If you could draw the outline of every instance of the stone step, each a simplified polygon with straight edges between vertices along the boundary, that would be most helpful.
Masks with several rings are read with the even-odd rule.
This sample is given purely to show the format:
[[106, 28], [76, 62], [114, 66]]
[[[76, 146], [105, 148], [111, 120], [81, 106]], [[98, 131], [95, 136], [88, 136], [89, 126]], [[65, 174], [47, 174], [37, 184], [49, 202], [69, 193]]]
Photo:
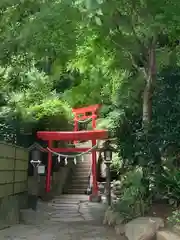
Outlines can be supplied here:
[[70, 190], [72, 189], [73, 190], [79, 189], [77, 190], [86, 189], [87, 189], [88, 185], [83, 185], [85, 186], [71, 186], [67, 189]]
[[72, 182], [76, 183], [77, 182], [84, 182], [84, 183], [88, 182], [88, 178], [87, 177], [81, 178], [83, 177], [79, 178], [76, 178], [72, 179]]
[[91, 163], [92, 161], [90, 157], [89, 159], [83, 158], [85, 159], [81, 159], [77, 160], [77, 162], [76, 166], [83, 165], [91, 165]]
[[84, 175], [85, 174], [89, 175], [90, 171], [89, 169], [79, 169], [73, 173], [73, 176]]
[[75, 200], [76, 201], [85, 200], [89, 199], [87, 197], [87, 195], [83, 194], [82, 196], [81, 194], [79, 195], [80, 194], [75, 195], [67, 194], [63, 194], [59, 196], [55, 196], [54, 199], [57, 200], [63, 200], [65, 204], [66, 203], [70, 203]]
[[86, 172], [90, 172], [91, 168], [89, 167], [80, 167], [75, 169], [74, 169], [73, 173], [81, 172], [86, 171]]
[[84, 170], [82, 171], [88, 171], [89, 172], [91, 168], [90, 166], [77, 166], [79, 167], [75, 168], [75, 172], [80, 171]]
[[69, 186], [74, 185], [80, 184], [83, 185], [87, 185], [88, 183], [87, 179], [86, 181], [81, 181], [81, 179], [79, 179], [75, 181], [71, 181], [71, 185], [70, 183]]
[[89, 174], [89, 172], [83, 172], [79, 173], [79, 172], [74, 174], [73, 173], [72, 178], [76, 178], [80, 177], [81, 178], [86, 178], [84, 177], [88, 178]]
[[87, 173], [83, 173], [85, 174], [77, 175], [72, 176], [72, 181], [78, 179], [83, 181], [84, 180], [88, 181], [89, 177], [88, 179], [88, 174]]
[[64, 199], [56, 199], [52, 200], [50, 203], [49, 201], [49, 205], [53, 205], [54, 207], [61, 208], [61, 207], [68, 208], [76, 208], [76, 204], [78, 203], [78, 200], [74, 199], [69, 200], [68, 202], [64, 202]]
[[79, 184], [83, 186], [86, 185], [88, 185], [89, 182], [87, 181], [83, 181], [80, 180], [76, 181], [72, 181], [71, 184], [70, 183], [68, 187], [73, 186], [79, 185]]
[[90, 169], [91, 165], [92, 164], [86, 163], [78, 163], [80, 164], [76, 164], [76, 166], [74, 168], [75, 170], [79, 168], [85, 168], [89, 167]]
[[84, 179], [84, 178], [88, 179], [88, 177], [89, 173], [83, 172], [82, 173], [74, 175], [72, 175], [72, 179]]
[[71, 181], [71, 185], [74, 184], [72, 185], [80, 184], [84, 185], [82, 184], [88, 184], [89, 180], [88, 182], [88, 179], [84, 180], [86, 179], [75, 179]]
[[82, 160], [83, 159], [77, 160], [77, 162], [76, 166], [83, 165], [91, 165], [91, 161], [92, 163], [91, 159], [90, 157], [90, 159], [86, 159]]
[[70, 188], [69, 190], [68, 188], [68, 193], [71, 194], [85, 194], [85, 192], [87, 189], [88, 188], [82, 189], [83, 188], [77, 189], [78, 188], [74, 189]]
[[71, 183], [76, 183], [74, 184], [79, 183], [88, 183], [89, 182], [88, 178], [84, 179], [86, 178], [73, 178], [71, 181]]
[[92, 162], [92, 160], [91, 159], [85, 160], [87, 159], [83, 160], [77, 160], [77, 162], [76, 166], [81, 166], [79, 165], [84, 166], [89, 165], [90, 166]]
[[87, 194], [86, 196], [83, 192], [83, 194], [64, 194], [59, 197], [55, 197], [51, 202], [49, 202], [50, 205], [55, 204], [57, 206], [69, 206], [67, 207], [71, 208], [75, 205], [76, 205], [82, 200], [88, 200]]
[[[82, 186], [71, 187], [68, 189], [68, 191], [71, 191], [71, 190], [76, 191], [77, 190], [77, 191], [81, 191], [81, 192], [84, 191], [85, 189], [87, 189], [87, 186], [82, 187]], [[82, 191], [81, 190], [82, 190]], [[78, 194], [78, 193], [77, 193]]]
[[75, 174], [79, 174], [85, 172], [89, 173], [90, 172], [90, 168], [81, 168], [77, 169], [74, 169], [76, 170], [72, 173]]
[[84, 222], [84, 219], [80, 216], [73, 218], [72, 217], [66, 218], [68, 217], [64, 218], [54, 217], [50, 218], [51, 222], [68, 222], [66, 223], [73, 222]]
[[89, 174], [89, 171], [79, 171], [75, 172], [73, 175], [72, 173], [72, 177], [86, 177], [87, 176], [88, 178]]
[[76, 184], [87, 185], [89, 183], [86, 179], [86, 181], [81, 181], [81, 179], [79, 179], [75, 181], [71, 181], [71, 185], [70, 183], [68, 187], [72, 185], [78, 185]]
[[70, 186], [72, 184], [79, 184], [77, 183], [87, 184], [89, 182], [87, 178], [86, 180], [84, 179], [78, 178], [76, 179], [72, 179], [71, 184], [68, 185]]
[[69, 191], [68, 193], [73, 195], [80, 194], [85, 194], [86, 190], [82, 191], [75, 191], [77, 192], [73, 191]]
[[156, 239], [159, 240], [179, 240], [180, 238], [180, 236], [177, 235], [169, 231], [159, 231], [158, 233], [157, 231]]
[[82, 189], [80, 188], [85, 189], [88, 187], [88, 184], [72, 184], [70, 188], [71, 189], [75, 189], [73, 188], [77, 189], [75, 188], [80, 189]]

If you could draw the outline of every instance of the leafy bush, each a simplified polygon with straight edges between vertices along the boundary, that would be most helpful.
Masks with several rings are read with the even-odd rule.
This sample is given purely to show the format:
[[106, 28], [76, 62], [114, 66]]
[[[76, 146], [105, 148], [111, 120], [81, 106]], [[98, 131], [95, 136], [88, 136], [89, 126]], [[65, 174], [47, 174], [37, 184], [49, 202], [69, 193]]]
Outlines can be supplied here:
[[[161, 196], [165, 195], [173, 204], [178, 204], [178, 200], [180, 195], [180, 191], [178, 187], [180, 180], [178, 172], [173, 170], [176, 166], [178, 168], [180, 143], [179, 134], [179, 124], [180, 120], [179, 105], [179, 86], [180, 67], [169, 67], [160, 72], [157, 78], [157, 85], [153, 97], [153, 111], [151, 128], [148, 133], [144, 133], [142, 126], [142, 118], [141, 105], [138, 101], [141, 87], [137, 89], [134, 87], [137, 91], [135, 96], [127, 94], [127, 89], [120, 87], [118, 95], [114, 104], [117, 107], [107, 116], [111, 119], [112, 125], [111, 129], [117, 138], [117, 147], [119, 151], [125, 171], [128, 171], [139, 166], [143, 171], [143, 176], [142, 183], [146, 189], [148, 199], [152, 194], [152, 190], [158, 192]], [[163, 167], [166, 166], [173, 171], [167, 170], [164, 172]], [[166, 152], [164, 148], [167, 150], [167, 145], [171, 145]], [[127, 104], [129, 98], [132, 102]], [[124, 85], [128, 88], [128, 84]], [[175, 166], [175, 160], [177, 163]]]
[[180, 210], [176, 210], [172, 212], [172, 215], [167, 218], [168, 222], [171, 226], [173, 226], [177, 224], [180, 224]]
[[123, 218], [127, 221], [139, 216], [143, 216], [146, 211], [147, 211], [148, 207], [148, 202], [145, 198], [145, 189], [142, 183], [143, 175], [142, 169], [138, 168], [134, 170], [129, 172], [125, 175], [123, 177], [121, 180], [121, 187], [119, 190], [119, 198], [118, 202], [112, 207], [121, 214]]
[[[4, 68], [0, 68], [0, 76], [2, 81], [0, 85], [1, 91], [7, 93], [1, 97], [4, 97], [4, 105], [1, 106], [0, 110], [1, 114], [0, 121], [0, 126], [1, 140], [9, 141], [13, 143], [17, 142], [17, 138], [22, 139], [21, 142], [24, 142], [24, 138], [31, 144], [32, 139], [30, 139], [33, 134], [35, 139], [35, 133], [38, 129], [45, 130], [67, 130], [72, 129], [71, 123], [72, 119], [72, 112], [70, 107], [53, 89], [53, 82], [48, 75], [36, 68], [33, 63], [26, 66], [15, 61], [14, 65]], [[30, 134], [27, 138], [26, 134]], [[0, 98], [0, 104], [2, 102]]]
[[164, 197], [164, 198], [168, 199], [170, 204], [177, 206], [180, 201], [180, 174], [179, 169], [172, 169], [174, 170], [165, 169], [165, 171], [160, 175], [156, 178], [158, 190]]
[[117, 173], [121, 173], [120, 172], [122, 168], [122, 160], [118, 153], [113, 153], [112, 161], [111, 168], [113, 170], [117, 172]]

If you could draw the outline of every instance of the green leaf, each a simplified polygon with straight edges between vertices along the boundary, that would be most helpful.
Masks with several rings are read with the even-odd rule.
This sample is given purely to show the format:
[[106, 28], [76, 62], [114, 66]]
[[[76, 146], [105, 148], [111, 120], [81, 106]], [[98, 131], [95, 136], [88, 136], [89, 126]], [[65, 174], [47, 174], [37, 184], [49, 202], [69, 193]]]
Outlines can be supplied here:
[[102, 24], [102, 22], [100, 18], [96, 16], [95, 15], [95, 20], [97, 24], [97, 25], [101, 26]]

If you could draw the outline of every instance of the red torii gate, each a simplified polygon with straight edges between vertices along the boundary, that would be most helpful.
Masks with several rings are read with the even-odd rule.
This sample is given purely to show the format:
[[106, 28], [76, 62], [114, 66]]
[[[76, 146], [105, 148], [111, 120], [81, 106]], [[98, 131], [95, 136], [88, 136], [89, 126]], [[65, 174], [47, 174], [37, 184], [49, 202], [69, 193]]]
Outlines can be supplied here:
[[[108, 132], [105, 130], [94, 130], [90, 131], [86, 131], [66, 132], [42, 131], [37, 132], [37, 137], [45, 141], [48, 141], [48, 148], [54, 152], [60, 153], [65, 152], [86, 152], [91, 148], [53, 148], [53, 141], [61, 140], [66, 141], [73, 141], [84, 140], [86, 141], [91, 140], [92, 142], [92, 146], [94, 146], [94, 142], [99, 139], [107, 139], [108, 137]], [[98, 196], [98, 188], [96, 176], [96, 149], [95, 149], [93, 150], [92, 151], [92, 166], [93, 186], [93, 196]], [[49, 150], [48, 153], [48, 163], [46, 179], [46, 192], [50, 192], [51, 177], [52, 161], [52, 154]]]
[[[97, 105], [92, 105], [87, 107], [75, 109], [72, 109], [72, 111], [74, 115], [74, 131], [78, 131], [79, 130], [78, 127], [78, 121], [89, 119], [92, 119], [92, 129], [95, 129], [96, 128], [96, 124], [97, 112], [101, 106], [100, 104], [95, 104]], [[92, 115], [87, 115], [89, 113]]]
[[[91, 140], [92, 142], [92, 147], [96, 145], [96, 141], [100, 139], [107, 139], [108, 137], [108, 132], [105, 130], [100, 130], [82, 131], [78, 131], [78, 122], [79, 120], [92, 119], [92, 126], [93, 130], [96, 126], [96, 124], [97, 112], [100, 107], [100, 105], [96, 104], [98, 105], [95, 105], [83, 108], [75, 109], [72, 110], [74, 114], [74, 132], [66, 132], [42, 131], [37, 132], [38, 139], [39, 138], [43, 140], [48, 141], [48, 147], [51, 151], [59, 153], [70, 152], [86, 152], [91, 149], [89, 148], [53, 148], [53, 141], [61, 140], [64, 141], [72, 141], [77, 142], [78, 140], [82, 140], [86, 141]], [[98, 188], [96, 176], [96, 151], [94, 148], [92, 151], [92, 165], [93, 187], [93, 191], [92, 195], [96, 197], [98, 196]], [[46, 179], [46, 192], [50, 191], [51, 176], [52, 162], [52, 154], [49, 150], [48, 153], [48, 163]], [[87, 115], [87, 113], [89, 113], [92, 115]]]

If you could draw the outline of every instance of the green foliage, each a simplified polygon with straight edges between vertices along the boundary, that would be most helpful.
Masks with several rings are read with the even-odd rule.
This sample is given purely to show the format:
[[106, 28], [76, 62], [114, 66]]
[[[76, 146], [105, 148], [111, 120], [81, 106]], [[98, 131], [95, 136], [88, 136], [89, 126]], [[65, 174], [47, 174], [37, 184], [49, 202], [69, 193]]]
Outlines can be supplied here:
[[122, 165], [122, 160], [118, 153], [114, 153], [116, 154], [113, 154], [112, 164], [111, 165], [111, 169], [116, 172], [117, 172], [118, 175], [120, 173], [123, 166]]
[[72, 128], [71, 126], [73, 117], [72, 114], [71, 108], [64, 102], [60, 99], [56, 98], [44, 99], [43, 103], [39, 104], [30, 105], [28, 109], [27, 107], [27, 111], [24, 115], [24, 117], [27, 117], [37, 121], [43, 123], [45, 128], [49, 130], [67, 130]]
[[[8, 67], [4, 72], [3, 79], [5, 91], [9, 92], [9, 96], [8, 103], [10, 110], [15, 110], [17, 114], [20, 114], [24, 120], [28, 119], [35, 120], [39, 120], [43, 118], [43, 116], [57, 116], [55, 115], [63, 116], [67, 119], [71, 119], [70, 108], [67, 103], [63, 102], [53, 90], [53, 84], [50, 80], [48, 76], [43, 73], [38, 71], [35, 67], [29, 69], [25, 68], [18, 72], [12, 67]], [[13, 88], [8, 88], [13, 86], [14, 82], [10, 83], [9, 81], [13, 76], [16, 81], [17, 86], [15, 89], [16, 91], [13, 90]], [[13, 71], [17, 75], [12, 76]]]
[[72, 115], [70, 107], [65, 103], [64, 103], [59, 99], [53, 98], [55, 99], [48, 99], [42, 103], [40, 104], [35, 104], [32, 106], [30, 106], [29, 113], [30, 114], [34, 115], [35, 119], [39, 120], [43, 118], [45, 116], [49, 117], [52, 116], [63, 116], [67, 119], [71, 120], [72, 119]]
[[180, 192], [180, 173], [178, 169], [174, 169], [172, 170], [166, 169], [161, 175], [156, 178], [158, 190], [159, 191], [161, 192], [162, 196], [164, 196], [164, 198], [169, 200], [170, 204], [177, 206], [179, 204]]
[[[153, 114], [154, 118], [153, 119], [153, 123], [155, 126], [155, 131], [159, 133], [159, 135], [157, 138], [158, 143], [159, 143], [161, 148], [171, 143], [172, 144], [178, 148], [180, 140], [179, 137], [179, 121], [180, 117], [179, 104], [179, 83], [180, 71], [179, 67], [175, 66], [174, 67], [170, 67], [163, 70], [159, 76], [157, 82], [158, 84], [155, 92], [154, 99]], [[176, 151], [174, 148], [174, 152]]]
[[[36, 0], [13, 1], [3, 0], [0, 4], [0, 62], [0, 111], [1, 116], [0, 121], [1, 136], [15, 139], [21, 128], [64, 130], [71, 128], [71, 107], [77, 107], [99, 103], [103, 104], [97, 128], [110, 130], [113, 136], [117, 137], [117, 144], [119, 151], [113, 162], [113, 167], [120, 171], [128, 171], [141, 167], [143, 174], [136, 184], [124, 182], [124, 188], [119, 208], [127, 207], [131, 215], [136, 215], [132, 208], [133, 204], [143, 205], [146, 185], [150, 189], [151, 183], [155, 188], [154, 180], [163, 171], [162, 167], [172, 157], [177, 158], [179, 151], [179, 95], [179, 40], [179, 17], [180, 3], [172, 1], [126, 0], [103, 1], [89, 0], [74, 1]], [[155, 90], [151, 92], [153, 101], [152, 105], [153, 109], [151, 128], [146, 133], [142, 126], [142, 97], [145, 85], [149, 81], [152, 71], [158, 73], [156, 77]], [[150, 61], [150, 50], [152, 50], [152, 43], [154, 43], [155, 59], [155, 71]], [[169, 150], [168, 145], [174, 146]], [[139, 186], [141, 181], [142, 188]]]
[[29, 67], [22, 65], [22, 62], [18, 62], [18, 58], [16, 58], [18, 64], [14, 65], [10, 65], [5, 68], [1, 68], [1, 88], [2, 92], [6, 92], [6, 95], [2, 94], [4, 101], [1, 108], [1, 134], [2, 140], [13, 142], [17, 141], [17, 134], [22, 140], [23, 134], [28, 133], [28, 134], [36, 129], [62, 130], [71, 129], [71, 125], [72, 115], [70, 106], [63, 100], [56, 93], [53, 89], [53, 82], [49, 80], [51, 78], [44, 73], [39, 71], [32, 63]]
[[170, 226], [179, 225], [180, 223], [180, 210], [177, 210], [173, 211], [171, 216], [169, 216], [167, 220], [168, 220], [168, 224], [172, 225]]
[[145, 199], [145, 194], [146, 192], [144, 187], [142, 183], [143, 178], [143, 174], [142, 169], [138, 168], [140, 169], [135, 169], [129, 172], [121, 178], [121, 183], [119, 198], [118, 202], [113, 206], [115, 210], [119, 212], [126, 221], [128, 221], [136, 217], [144, 215], [148, 208], [147, 199]]

